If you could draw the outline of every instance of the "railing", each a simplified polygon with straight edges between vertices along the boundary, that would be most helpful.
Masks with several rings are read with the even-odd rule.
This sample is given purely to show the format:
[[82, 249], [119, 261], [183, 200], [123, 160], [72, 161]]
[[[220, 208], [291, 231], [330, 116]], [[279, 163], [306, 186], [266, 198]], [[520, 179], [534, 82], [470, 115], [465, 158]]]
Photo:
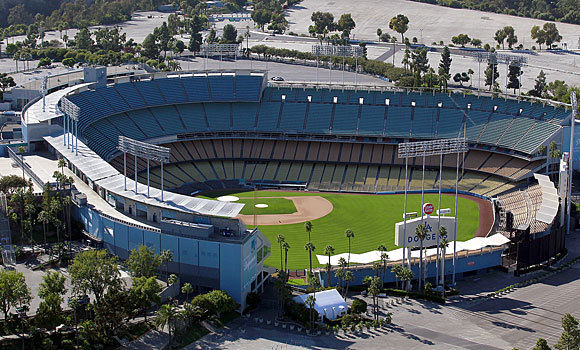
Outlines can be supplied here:
[[32, 179], [34, 183], [40, 187], [43, 190], [46, 184], [46, 183], [39, 178], [34, 172], [30, 166], [23, 161], [23, 158], [17, 155], [12, 148], [8, 147], [7, 146], [7, 150], [9, 155], [13, 162], [17, 164], [17, 166], [18, 166], [23, 169], [26, 174]]

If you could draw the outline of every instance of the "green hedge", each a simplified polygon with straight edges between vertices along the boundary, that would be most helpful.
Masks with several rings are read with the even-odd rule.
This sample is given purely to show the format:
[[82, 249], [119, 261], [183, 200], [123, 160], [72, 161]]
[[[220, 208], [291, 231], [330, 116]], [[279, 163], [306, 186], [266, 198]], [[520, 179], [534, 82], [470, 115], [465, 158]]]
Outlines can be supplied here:
[[413, 292], [408, 292], [403, 290], [393, 289], [385, 289], [382, 291], [386, 294], [391, 296], [408, 297], [415, 299], [419, 299], [436, 302], [443, 304], [445, 303], [445, 298], [441, 297], [442, 296], [430, 295], [426, 295], [421, 293]]

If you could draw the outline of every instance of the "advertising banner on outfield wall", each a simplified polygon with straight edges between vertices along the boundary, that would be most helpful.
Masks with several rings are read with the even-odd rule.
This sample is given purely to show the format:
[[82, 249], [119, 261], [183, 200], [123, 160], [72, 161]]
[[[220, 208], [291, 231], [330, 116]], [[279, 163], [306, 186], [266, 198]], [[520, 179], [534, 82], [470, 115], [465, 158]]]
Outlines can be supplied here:
[[[399, 222], [395, 224], [395, 245], [402, 247], [405, 240], [406, 242], [405, 246], [410, 247], [416, 247], [420, 246], [420, 239], [416, 236], [415, 231], [419, 224], [424, 223], [427, 229], [427, 235], [423, 242], [423, 246], [426, 247], [436, 245], [438, 233], [438, 228], [439, 216], [429, 216], [431, 217], [418, 218], [407, 220], [406, 229], [406, 241], [404, 238], [404, 222]], [[441, 217], [441, 226], [445, 227], [447, 231], [447, 239], [452, 242], [455, 235], [455, 217]]]

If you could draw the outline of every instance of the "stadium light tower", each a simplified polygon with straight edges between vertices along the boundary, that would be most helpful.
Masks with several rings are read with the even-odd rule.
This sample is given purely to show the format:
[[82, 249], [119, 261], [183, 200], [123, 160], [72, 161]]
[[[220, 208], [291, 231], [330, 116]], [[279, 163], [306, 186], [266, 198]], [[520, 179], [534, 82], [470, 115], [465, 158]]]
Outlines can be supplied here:
[[342, 84], [344, 85], [345, 57], [355, 57], [355, 86], [358, 82], [358, 57], [363, 56], [363, 48], [359, 46], [354, 46], [346, 45], [342, 46], [330, 45], [312, 45], [312, 52], [316, 57], [317, 68], [316, 71], [316, 81], [318, 84], [318, 56], [330, 56], [329, 73], [329, 84], [333, 83], [331, 82], [332, 67], [332, 56], [342, 56]]
[[[459, 171], [459, 160], [460, 154], [469, 151], [468, 143], [466, 138], [459, 137], [454, 139], [443, 139], [427, 141], [400, 143], [398, 146], [398, 158], [405, 158], [405, 180], [403, 226], [403, 267], [405, 263], [407, 235], [406, 229], [407, 223], [407, 211], [408, 163], [409, 158], [423, 157], [423, 182], [424, 182], [424, 171], [425, 157], [440, 155], [439, 194], [439, 206], [438, 211], [441, 210], [441, 189], [442, 167], [442, 156], [448, 154], [457, 154], [456, 190], [455, 197], [455, 230], [453, 260], [453, 283], [455, 283], [455, 270], [456, 252], [457, 230], [458, 185], [459, 181], [458, 177]], [[439, 236], [437, 233], [437, 257], [439, 253]], [[424, 184], [422, 182], [422, 203], [424, 195]], [[440, 212], [439, 214], [438, 230], [441, 226]], [[443, 277], [445, 272], [442, 271]]]
[[574, 143], [575, 118], [577, 111], [577, 99], [575, 91], [572, 91], [571, 94], [572, 114], [571, 119], [571, 128], [569, 160], [568, 169], [569, 174], [568, 189], [568, 195], [567, 218], [567, 234], [571, 233], [570, 232], [570, 217], [572, 201], [571, 188], [572, 190], [573, 160]]
[[63, 139], [64, 145], [66, 145], [68, 150], [70, 146], [71, 151], [78, 155], [78, 126], [80, 111], [79, 107], [77, 106], [65, 97], [61, 99], [60, 111], [61, 110], [63, 114]]
[[118, 148], [124, 155], [124, 190], [127, 191], [126, 158], [127, 153], [134, 155], [135, 165], [135, 181], [135, 193], [138, 193], [138, 177], [137, 165], [138, 157], [145, 158], [147, 161], [147, 197], [149, 197], [150, 189], [150, 160], [152, 160], [160, 162], [161, 168], [161, 201], [163, 201], [163, 192], [164, 194], [163, 185], [163, 164], [169, 162], [170, 154], [170, 148], [154, 145], [136, 140], [123, 136], [119, 136]]

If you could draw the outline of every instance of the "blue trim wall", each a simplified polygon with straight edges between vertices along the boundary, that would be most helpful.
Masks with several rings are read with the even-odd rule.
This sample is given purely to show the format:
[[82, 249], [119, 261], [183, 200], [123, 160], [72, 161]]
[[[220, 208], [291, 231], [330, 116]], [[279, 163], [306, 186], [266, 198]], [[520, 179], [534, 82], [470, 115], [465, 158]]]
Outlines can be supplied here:
[[[461, 278], [463, 273], [476, 271], [496, 267], [501, 265], [501, 261], [502, 250], [497, 250], [490, 253], [484, 249], [484, 253], [471, 255], [467, 257], [458, 257], [456, 260], [456, 278]], [[350, 268], [354, 275], [354, 279], [350, 285], [362, 285], [364, 277], [377, 275], [370, 265], [368, 268]], [[434, 262], [427, 264], [427, 278], [436, 278], [436, 266]], [[452, 258], [445, 259], [445, 275], [451, 277], [453, 270]], [[396, 283], [395, 274], [390, 271], [388, 266], [385, 278], [385, 283]], [[416, 279], [419, 275], [419, 266], [418, 263], [410, 266]], [[320, 275], [321, 281], [324, 286], [327, 282], [327, 275], [326, 270], [321, 270]], [[339, 281], [334, 275], [334, 271], [331, 271], [331, 284], [336, 285]]]
[[173, 254], [175, 261], [169, 264], [169, 273], [178, 274], [182, 282], [188, 282], [203, 287], [224, 290], [244, 307], [246, 295], [251, 291], [252, 284], [256, 279], [258, 268], [257, 259], [256, 234], [243, 243], [233, 243], [210, 241], [176, 236], [150, 231], [115, 221], [103, 216], [97, 211], [88, 207], [75, 208], [74, 216], [83, 223], [89, 235], [103, 242], [103, 246], [111, 253], [122, 259], [127, 259], [131, 250], [143, 244], [153, 249], [157, 255], [163, 250], [170, 250]]

